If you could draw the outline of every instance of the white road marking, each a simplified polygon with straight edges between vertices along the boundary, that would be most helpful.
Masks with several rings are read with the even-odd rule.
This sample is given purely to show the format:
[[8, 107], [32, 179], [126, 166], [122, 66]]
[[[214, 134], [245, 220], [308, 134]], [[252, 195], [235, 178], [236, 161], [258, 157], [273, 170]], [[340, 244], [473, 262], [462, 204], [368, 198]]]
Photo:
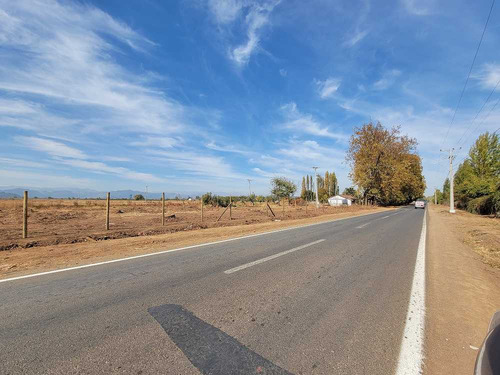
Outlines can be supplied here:
[[362, 225], [355, 227], [359, 229], [363, 228], [371, 223], [372, 222], [367, 222], [369, 223], [366, 223]]
[[425, 263], [426, 241], [426, 219], [427, 209], [424, 214], [420, 239], [418, 247], [410, 298], [400, 350], [397, 368], [396, 375], [410, 375], [422, 373], [424, 333], [425, 323]]
[[295, 248], [278, 253], [249, 263], [244, 264], [240, 266], [224, 271], [225, 274], [231, 274], [238, 271], [272, 260], [277, 258], [288, 254], [311, 246], [325, 241], [325, 239], [321, 239], [304, 245], [299, 246]]
[[389, 216], [385, 216], [380, 219], [383, 219], [387, 218], [393, 215], [387, 215]]
[[218, 244], [228, 242], [265, 235], [313, 226], [331, 223], [338, 221], [347, 220], [369, 215], [380, 214], [380, 212], [373, 213], [369, 213], [345, 218], [340, 218], [321, 222], [303, 225], [299, 225], [287, 228], [237, 237], [224, 240], [216, 241], [167, 250], [127, 257], [106, 261], [71, 267], [42, 272], [4, 279], [0, 279], [0, 283], [35, 277], [57, 273], [81, 269], [119, 262], [126, 261], [173, 252], [185, 250]]

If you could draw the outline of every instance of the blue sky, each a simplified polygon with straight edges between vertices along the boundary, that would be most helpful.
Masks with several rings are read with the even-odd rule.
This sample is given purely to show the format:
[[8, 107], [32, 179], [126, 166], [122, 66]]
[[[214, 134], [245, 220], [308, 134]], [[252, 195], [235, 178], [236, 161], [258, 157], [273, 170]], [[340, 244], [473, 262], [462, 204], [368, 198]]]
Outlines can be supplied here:
[[297, 182], [314, 166], [337, 173], [342, 189], [351, 185], [344, 157], [353, 128], [371, 120], [390, 126], [400, 125], [404, 133], [417, 138], [429, 193], [443, 182], [447, 172], [447, 161], [438, 149], [462, 146], [459, 161], [480, 132], [497, 130], [500, 117], [500, 106], [492, 108], [500, 96], [496, 91], [477, 119], [473, 121], [484, 101], [500, 79], [499, 46], [500, 7], [495, 7], [454, 124], [449, 126], [491, 5], [490, 1], [365, 1], [302, 0], [262, 1], [253, 0], [103, 1], [0, 0], [0, 186], [67, 187], [102, 190], [131, 189], [168, 192], [199, 191], [239, 194], [248, 193], [248, 179], [252, 179], [252, 190], [259, 194], [268, 194], [272, 176], [285, 176]]

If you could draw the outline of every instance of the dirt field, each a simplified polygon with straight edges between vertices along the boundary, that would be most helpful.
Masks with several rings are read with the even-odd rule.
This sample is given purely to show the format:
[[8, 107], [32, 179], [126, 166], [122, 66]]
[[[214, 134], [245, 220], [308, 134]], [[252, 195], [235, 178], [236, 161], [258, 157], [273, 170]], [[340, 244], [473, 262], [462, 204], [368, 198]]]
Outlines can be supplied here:
[[369, 208], [360, 206], [344, 207], [334, 207], [324, 206], [318, 210], [312, 205], [308, 205], [307, 212], [305, 206], [285, 205], [284, 215], [281, 205], [271, 204], [276, 217], [272, 216], [265, 204], [236, 203], [232, 210], [232, 220], [229, 219], [229, 209], [218, 223], [217, 220], [225, 208], [204, 206], [204, 221], [201, 223], [201, 210], [200, 201], [166, 201], [166, 226], [161, 226], [161, 201], [112, 200], [110, 212], [110, 231], [105, 231], [105, 200], [32, 199], [29, 204], [29, 239], [22, 239], [22, 200], [0, 200], [0, 250], [75, 243], [170, 233], [189, 230], [234, 225], [250, 224], [277, 220], [288, 220], [342, 212], [353, 212]]
[[494, 312], [500, 309], [500, 270], [495, 268], [498, 264], [500, 232], [500, 219], [496, 219], [474, 215], [457, 210], [456, 214], [449, 214], [446, 207], [430, 205], [429, 209], [427, 255], [426, 336], [425, 343], [426, 349], [425, 374], [472, 374], [479, 347], [484, 339], [490, 319]]
[[306, 211], [304, 206], [286, 206], [284, 218], [282, 208], [276, 205], [271, 206], [278, 218], [266, 213], [267, 208], [263, 204], [254, 206], [238, 204], [232, 211], [233, 220], [229, 220], [229, 211], [217, 224], [217, 220], [224, 208], [204, 208], [204, 223], [200, 219], [200, 202], [190, 202], [172, 201], [167, 202], [167, 215], [176, 214], [175, 219], [167, 220], [166, 225], [161, 226], [161, 203], [157, 201], [112, 201], [110, 230], [105, 232], [105, 201], [81, 201], [59, 200], [34, 200], [30, 206], [29, 231], [29, 239], [22, 240], [22, 201], [0, 201], [0, 249], [0, 278], [16, 276], [21, 274], [83, 264], [196, 244], [299, 225], [371, 213], [378, 210], [386, 210], [391, 209], [368, 206], [334, 207], [324, 207], [317, 209], [313, 206], [309, 206]]
[[450, 226], [457, 237], [481, 256], [482, 260], [487, 264], [495, 268], [500, 268], [500, 219], [492, 217], [476, 215], [457, 209], [455, 214], [450, 214], [447, 207], [441, 206], [433, 207]]

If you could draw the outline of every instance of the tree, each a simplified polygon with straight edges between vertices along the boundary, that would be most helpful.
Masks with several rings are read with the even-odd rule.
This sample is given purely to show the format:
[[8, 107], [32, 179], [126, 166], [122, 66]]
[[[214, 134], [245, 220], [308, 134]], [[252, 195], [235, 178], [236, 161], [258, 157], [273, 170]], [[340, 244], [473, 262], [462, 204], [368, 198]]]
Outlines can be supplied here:
[[330, 193], [330, 181], [329, 172], [327, 171], [325, 172], [324, 183], [324, 187], [327, 195], [331, 194]]
[[144, 196], [141, 194], [138, 194], [134, 195], [134, 200], [145, 200]]
[[[482, 214], [491, 214], [500, 212], [500, 205], [497, 204], [500, 197], [500, 144], [498, 136], [487, 132], [479, 136], [469, 151], [468, 157], [458, 168], [454, 176], [455, 198], [458, 208], [466, 209], [470, 212]], [[446, 179], [445, 184], [444, 195], [449, 199], [449, 181]]]
[[338, 194], [337, 184], [337, 180], [336, 176], [334, 172], [331, 172], [329, 175], [330, 182], [329, 183], [330, 191], [329, 189], [329, 194], [330, 196]]
[[302, 179], [301, 196], [304, 199], [305, 198], [307, 189], [306, 188], [306, 181], [304, 176]]
[[356, 194], [356, 189], [353, 187], [349, 187], [344, 189], [343, 194], [348, 195], [355, 196]]
[[400, 128], [396, 127], [388, 130], [379, 123], [375, 125], [368, 123], [359, 128], [355, 128], [355, 132], [351, 137], [346, 159], [351, 167], [350, 178], [360, 189], [365, 200], [372, 199], [384, 205], [393, 204], [404, 204], [423, 196], [425, 189], [425, 180], [423, 176], [420, 157], [416, 153], [416, 140], [407, 136], [400, 135]]
[[276, 177], [271, 180], [272, 188], [271, 192], [273, 196], [279, 199], [287, 198], [288, 200], [294, 194], [297, 189], [296, 185], [291, 181], [283, 177]]
[[442, 195], [443, 199], [443, 203], [445, 203], [449, 202], [450, 190], [450, 182], [449, 178], [446, 178], [443, 185], [443, 190]]
[[498, 134], [490, 134], [487, 132], [479, 136], [475, 143], [471, 148], [469, 152], [470, 163], [475, 175], [480, 178], [485, 180], [489, 180], [496, 177], [500, 177], [500, 146]]

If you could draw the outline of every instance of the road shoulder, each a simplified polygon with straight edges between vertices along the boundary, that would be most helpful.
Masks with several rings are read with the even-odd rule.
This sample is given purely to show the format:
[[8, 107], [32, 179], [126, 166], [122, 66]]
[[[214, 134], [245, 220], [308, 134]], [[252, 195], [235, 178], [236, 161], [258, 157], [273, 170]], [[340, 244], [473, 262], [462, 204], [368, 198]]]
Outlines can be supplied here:
[[441, 207], [430, 206], [428, 220], [427, 263], [427, 306], [424, 374], [472, 374], [478, 347], [484, 338], [491, 317], [495, 311], [500, 310], [500, 271], [483, 262], [482, 258], [463, 242], [455, 219], [447, 215]]

